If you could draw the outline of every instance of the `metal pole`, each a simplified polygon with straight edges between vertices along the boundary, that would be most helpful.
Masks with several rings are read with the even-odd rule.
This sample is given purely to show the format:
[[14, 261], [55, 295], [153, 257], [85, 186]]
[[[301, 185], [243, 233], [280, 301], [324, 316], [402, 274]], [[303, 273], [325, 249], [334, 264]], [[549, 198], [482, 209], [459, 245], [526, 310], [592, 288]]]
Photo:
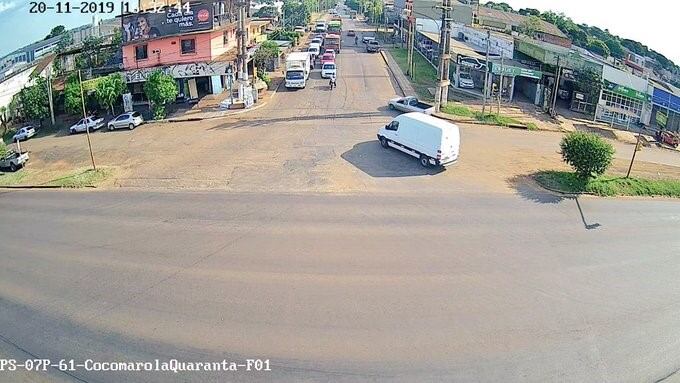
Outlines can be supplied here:
[[82, 85], [81, 70], [78, 70], [79, 82], [83, 112], [83, 116], [84, 122], [86, 126], [86, 133], [89, 151], [93, 168], [93, 170], [97, 170], [95, 161], [92, 149], [89, 128], [87, 124], [87, 118], [84, 99], [84, 94]]
[[483, 91], [483, 104], [482, 115], [486, 114], [485, 113], [487, 100], [488, 87], [489, 65], [490, 38], [490, 30], [487, 30], [487, 36], [486, 43], [487, 41], [486, 54], [486, 60], [485, 77]]
[[504, 76], [503, 78], [504, 64], [504, 56], [502, 50], [501, 52], [501, 67], [500, 71], [499, 88], [498, 101], [498, 105], [497, 114], [500, 115], [501, 98], [502, 96], [503, 84]]
[[639, 145], [641, 137], [641, 128], [639, 128], [636, 145], [635, 146], [631, 160], [627, 173], [626, 178], [629, 178], [632, 168], [636, 154], [636, 153], [638, 150]]

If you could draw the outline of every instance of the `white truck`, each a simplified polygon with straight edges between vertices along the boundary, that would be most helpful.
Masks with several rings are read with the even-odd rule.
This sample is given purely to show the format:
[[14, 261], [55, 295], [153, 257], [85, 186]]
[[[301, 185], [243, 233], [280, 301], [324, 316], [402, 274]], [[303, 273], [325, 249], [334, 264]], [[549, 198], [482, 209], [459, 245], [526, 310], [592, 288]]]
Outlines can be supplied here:
[[309, 52], [294, 52], [289, 54], [286, 60], [286, 67], [285, 84], [286, 88], [305, 88], [307, 79], [308, 79], [311, 69], [310, 65], [311, 61], [311, 57]]
[[4, 168], [8, 169], [13, 172], [24, 166], [27, 161], [29, 160], [29, 156], [27, 152], [22, 152], [10, 151], [4, 155], [0, 159], [0, 168]]

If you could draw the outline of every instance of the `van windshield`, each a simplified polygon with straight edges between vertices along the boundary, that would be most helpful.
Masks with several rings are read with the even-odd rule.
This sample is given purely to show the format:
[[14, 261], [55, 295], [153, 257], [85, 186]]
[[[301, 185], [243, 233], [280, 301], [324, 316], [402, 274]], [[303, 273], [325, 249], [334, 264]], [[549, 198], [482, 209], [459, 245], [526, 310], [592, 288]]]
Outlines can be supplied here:
[[287, 71], [286, 74], [286, 79], [291, 80], [299, 80], [304, 78], [304, 74], [303, 71]]

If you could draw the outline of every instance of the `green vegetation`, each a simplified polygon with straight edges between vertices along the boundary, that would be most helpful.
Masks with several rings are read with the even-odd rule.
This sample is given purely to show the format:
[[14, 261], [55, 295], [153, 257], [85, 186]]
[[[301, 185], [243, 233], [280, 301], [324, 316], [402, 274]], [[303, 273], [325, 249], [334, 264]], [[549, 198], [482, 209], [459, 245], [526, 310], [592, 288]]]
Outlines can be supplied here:
[[[674, 63], [663, 55], [636, 41], [619, 37], [610, 33], [607, 29], [603, 30], [597, 27], [584, 24], [577, 24], [563, 13], [557, 13], [552, 11], [548, 11], [541, 13], [539, 10], [531, 8], [523, 8], [515, 11], [510, 5], [504, 2], [497, 2], [488, 1], [483, 6], [495, 9], [519, 14], [527, 16], [536, 16], [543, 20], [556, 26], [571, 39], [574, 44], [581, 47], [602, 55], [610, 55], [616, 58], [622, 59], [625, 55], [624, 47], [639, 55], [646, 56], [656, 60], [657, 64], [656, 68], [657, 70], [662, 68], [675, 73], [680, 72], [680, 68]], [[527, 28], [531, 31], [530, 25], [522, 26]]]
[[42, 125], [42, 119], [49, 117], [49, 107], [47, 87], [48, 85], [46, 79], [42, 77], [34, 78], [34, 85], [23, 88], [18, 94], [20, 104], [23, 113], [27, 119], [37, 121]]
[[121, 75], [116, 72], [105, 77], [98, 82], [96, 86], [95, 93], [97, 99], [99, 103], [103, 108], [108, 109], [110, 108], [112, 114], [115, 115], [114, 105], [120, 98], [126, 88], [126, 84]]
[[363, 10], [364, 13], [367, 18], [367, 20], [375, 24], [377, 22], [381, 22], [383, 13], [384, 1], [366, 0], [348, 0], [344, 3], [352, 10], [359, 11]]
[[26, 173], [25, 169], [23, 169], [13, 172], [6, 172], [0, 171], [0, 186], [9, 186], [16, 185], [20, 184], [22, 180], [26, 177], [27, 173]]
[[256, 11], [253, 15], [253, 17], [264, 18], [272, 18], [278, 16], [278, 11], [276, 7], [272, 6], [264, 6]]
[[165, 117], [165, 104], [174, 100], [177, 96], [179, 91], [176, 83], [173, 77], [164, 73], [159, 70], [157, 70], [151, 74], [144, 85], [144, 92], [152, 104], [154, 119], [161, 119]]
[[78, 188], [96, 186], [107, 179], [112, 173], [110, 169], [101, 169], [95, 170], [90, 169], [86, 170], [78, 170], [66, 176], [50, 181], [47, 185], [58, 186], [65, 188]]
[[253, 56], [254, 63], [258, 69], [258, 73], [266, 71], [267, 63], [268, 63], [279, 56], [279, 48], [277, 44], [272, 41], [264, 41], [260, 46], [255, 52]]
[[680, 198], [680, 180], [654, 180], [634, 178], [602, 176], [595, 178], [585, 179], [579, 176], [575, 173], [562, 171], [545, 171], [537, 174], [534, 177], [539, 184], [549, 189], [556, 190], [567, 193], [589, 193], [601, 196], [663, 196]]
[[563, 160], [574, 168], [577, 174], [582, 178], [587, 180], [591, 177], [602, 175], [611, 164], [615, 150], [611, 144], [595, 134], [582, 132], [572, 132], [565, 136], [561, 141], [560, 146]]
[[65, 83], [65, 86], [63, 94], [64, 96], [64, 109], [68, 114], [75, 115], [83, 115], [83, 107], [81, 97], [80, 83], [77, 75], [71, 73], [68, 77]]
[[537, 124], [531, 123], [524, 123], [516, 119], [496, 114], [483, 114], [479, 111], [475, 111], [465, 106], [456, 104], [449, 104], [442, 106], [441, 111], [444, 113], [457, 116], [474, 118], [476, 120], [485, 124], [501, 126], [524, 126], [529, 130], [538, 130]]
[[[423, 57], [418, 53], [414, 51], [413, 58], [415, 64], [414, 77], [411, 82], [419, 98], [426, 100], [432, 99], [432, 96], [427, 88], [432, 88], [437, 81], [437, 70]], [[407, 74], [407, 50], [403, 48], [391, 48], [388, 50], [403, 72]]]

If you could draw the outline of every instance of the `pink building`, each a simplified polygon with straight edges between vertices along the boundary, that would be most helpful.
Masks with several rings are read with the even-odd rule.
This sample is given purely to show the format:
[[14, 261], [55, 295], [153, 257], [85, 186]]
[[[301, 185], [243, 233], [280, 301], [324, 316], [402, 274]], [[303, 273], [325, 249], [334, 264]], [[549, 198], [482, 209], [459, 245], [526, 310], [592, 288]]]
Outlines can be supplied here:
[[136, 100], [143, 100], [143, 84], [151, 73], [160, 70], [173, 76], [177, 81], [181, 97], [188, 99], [195, 99], [205, 95], [221, 93], [228, 84], [227, 70], [231, 67], [236, 68], [237, 50], [237, 13], [232, 1], [201, 2], [197, 0], [189, 3], [191, 7], [165, 7], [162, 12], [135, 13], [123, 17], [123, 63], [126, 80]]

